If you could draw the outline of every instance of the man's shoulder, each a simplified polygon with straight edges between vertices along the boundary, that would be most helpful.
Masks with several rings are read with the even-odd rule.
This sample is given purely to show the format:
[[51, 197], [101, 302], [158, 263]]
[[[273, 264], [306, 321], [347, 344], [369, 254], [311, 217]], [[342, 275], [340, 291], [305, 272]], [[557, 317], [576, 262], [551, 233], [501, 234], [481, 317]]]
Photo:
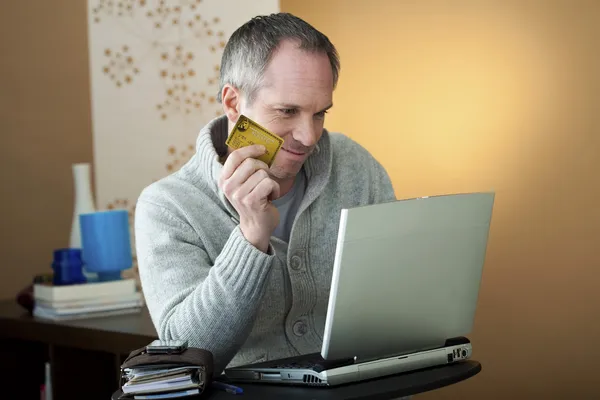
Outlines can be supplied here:
[[332, 156], [332, 172], [337, 177], [341, 179], [351, 179], [355, 181], [370, 181], [376, 176], [387, 173], [382, 165], [372, 153], [365, 147], [357, 141], [345, 134], [338, 132], [329, 133]]
[[368, 151], [364, 146], [345, 134], [337, 132], [329, 134], [331, 146], [332, 164], [330, 182], [335, 183], [331, 186], [336, 196], [346, 192], [351, 204], [366, 204], [379, 201], [395, 199], [393, 188], [386, 170], [373, 154]]
[[342, 132], [329, 132], [329, 138], [334, 158], [338, 162], [345, 160], [351, 162], [356, 163], [356, 161], [361, 161], [374, 160], [373, 155], [363, 146], [361, 144]]
[[358, 149], [363, 147], [360, 144], [347, 135], [341, 132], [333, 131], [328, 132], [329, 139], [333, 148], [337, 150], [345, 148], [354, 149], [354, 148]]
[[181, 169], [155, 181], [144, 188], [141, 192], [137, 200], [138, 204], [144, 203], [153, 205], [170, 211], [183, 210], [189, 206], [194, 206], [194, 204], [206, 204], [206, 200], [211, 197], [211, 191], [206, 181], [197, 177], [191, 177]]

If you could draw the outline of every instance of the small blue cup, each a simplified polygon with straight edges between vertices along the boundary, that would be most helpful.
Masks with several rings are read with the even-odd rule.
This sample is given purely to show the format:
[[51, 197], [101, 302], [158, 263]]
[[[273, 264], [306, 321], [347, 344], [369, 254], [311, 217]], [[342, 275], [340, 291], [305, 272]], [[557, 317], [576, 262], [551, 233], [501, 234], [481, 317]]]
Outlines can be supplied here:
[[77, 248], [66, 248], [64, 249], [58, 249], [53, 252], [53, 257], [52, 268], [54, 273], [53, 276], [53, 284], [58, 286], [62, 285], [81, 284], [86, 282], [86, 278], [83, 274], [83, 263], [81, 250]]
[[99, 281], [109, 281], [121, 279], [121, 271], [133, 267], [128, 211], [124, 210], [109, 210], [83, 214], [79, 215], [83, 258], [87, 271], [97, 273]]

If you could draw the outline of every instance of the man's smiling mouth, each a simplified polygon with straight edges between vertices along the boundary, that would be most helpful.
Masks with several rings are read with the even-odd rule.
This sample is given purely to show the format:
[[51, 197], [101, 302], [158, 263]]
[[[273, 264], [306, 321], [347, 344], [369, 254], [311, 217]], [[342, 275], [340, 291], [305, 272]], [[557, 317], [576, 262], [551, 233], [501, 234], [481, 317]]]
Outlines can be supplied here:
[[301, 156], [305, 154], [306, 153], [301, 153], [297, 152], [284, 148], [281, 149], [283, 150], [294, 155]]

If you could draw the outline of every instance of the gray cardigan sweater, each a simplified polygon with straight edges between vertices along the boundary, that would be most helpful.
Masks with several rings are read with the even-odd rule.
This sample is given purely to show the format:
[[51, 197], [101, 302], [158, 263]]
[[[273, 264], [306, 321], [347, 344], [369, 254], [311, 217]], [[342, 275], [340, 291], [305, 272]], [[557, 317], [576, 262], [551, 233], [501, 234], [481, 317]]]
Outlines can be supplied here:
[[246, 241], [239, 228], [239, 216], [218, 187], [217, 182], [222, 166], [217, 159], [226, 151], [224, 143], [228, 134], [227, 119], [223, 116], [211, 121], [200, 133], [197, 140], [197, 152], [180, 170], [152, 184], [143, 190], [136, 205], [135, 238], [141, 284], [151, 317], [160, 337], [164, 339], [188, 339], [189, 345], [210, 350], [215, 357], [215, 374], [219, 373], [226, 367], [320, 351], [323, 335], [341, 208], [395, 200], [394, 192], [386, 171], [366, 150], [346, 136], [324, 132], [315, 150], [304, 164], [307, 180], [306, 192], [297, 214], [288, 244], [272, 236], [269, 253], [263, 253]]

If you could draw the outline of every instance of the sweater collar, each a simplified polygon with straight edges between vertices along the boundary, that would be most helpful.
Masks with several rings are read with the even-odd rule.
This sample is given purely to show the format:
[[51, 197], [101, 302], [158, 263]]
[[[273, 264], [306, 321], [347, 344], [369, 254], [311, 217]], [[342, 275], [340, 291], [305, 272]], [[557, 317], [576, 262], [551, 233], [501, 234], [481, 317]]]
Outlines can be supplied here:
[[[196, 146], [196, 157], [201, 171], [208, 175], [208, 183], [210, 187], [219, 197], [230, 213], [239, 221], [238, 213], [230, 203], [218, 185], [219, 178], [223, 165], [219, 162], [219, 158], [225, 155], [227, 150], [225, 143], [229, 133], [227, 116], [223, 115], [212, 120], [201, 130], [198, 136]], [[307, 182], [306, 192], [298, 213], [302, 212], [306, 208], [320, 195], [329, 180], [332, 162], [332, 153], [328, 131], [324, 129], [321, 137], [313, 153], [308, 157], [304, 164]]]

